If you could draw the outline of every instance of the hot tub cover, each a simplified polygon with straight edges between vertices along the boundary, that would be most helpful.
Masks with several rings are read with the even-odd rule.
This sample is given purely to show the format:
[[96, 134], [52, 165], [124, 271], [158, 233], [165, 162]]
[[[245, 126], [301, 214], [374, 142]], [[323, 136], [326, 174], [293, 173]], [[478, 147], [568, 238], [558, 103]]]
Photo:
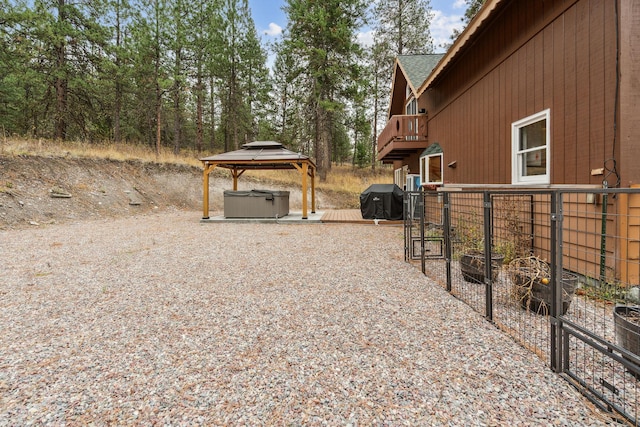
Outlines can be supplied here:
[[373, 184], [360, 194], [360, 206], [363, 219], [403, 220], [403, 191], [396, 184]]

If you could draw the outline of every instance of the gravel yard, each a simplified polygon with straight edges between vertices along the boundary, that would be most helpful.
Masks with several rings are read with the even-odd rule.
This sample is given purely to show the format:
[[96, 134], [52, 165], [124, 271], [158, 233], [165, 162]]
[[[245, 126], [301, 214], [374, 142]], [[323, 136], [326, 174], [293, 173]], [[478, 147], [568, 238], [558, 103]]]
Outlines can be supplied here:
[[588, 401], [538, 359], [403, 260], [402, 227], [353, 225], [199, 224], [199, 212], [167, 212], [159, 214], [0, 232], [0, 425], [17, 425], [305, 425], [604, 426], [610, 419], [594, 410]]

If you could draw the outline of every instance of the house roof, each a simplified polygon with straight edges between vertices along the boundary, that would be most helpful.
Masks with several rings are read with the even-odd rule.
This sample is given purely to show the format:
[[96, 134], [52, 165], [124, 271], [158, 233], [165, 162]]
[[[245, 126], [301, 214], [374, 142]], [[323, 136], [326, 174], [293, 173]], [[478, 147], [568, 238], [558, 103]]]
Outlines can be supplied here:
[[445, 68], [461, 55], [464, 50], [473, 44], [478, 34], [480, 34], [490, 20], [498, 13], [502, 6], [508, 3], [511, 0], [486, 0], [483, 5], [461, 34], [458, 37], [439, 61], [433, 68], [429, 76], [423, 80], [415, 95], [417, 97], [430, 87], [435, 80], [439, 77]]
[[426, 148], [420, 155], [420, 157], [422, 157], [427, 156], [432, 154], [443, 153], [443, 151], [439, 143], [435, 142]]
[[396, 61], [397, 65], [402, 71], [413, 94], [417, 97], [418, 95], [417, 89], [421, 86], [445, 54], [420, 54], [418, 55], [398, 55]]
[[199, 159], [206, 164], [216, 164], [218, 167], [238, 169], [295, 169], [294, 163], [299, 163], [303, 162], [315, 166], [308, 156], [288, 150], [280, 143], [273, 141], [257, 141], [245, 144], [239, 150], [228, 152]]

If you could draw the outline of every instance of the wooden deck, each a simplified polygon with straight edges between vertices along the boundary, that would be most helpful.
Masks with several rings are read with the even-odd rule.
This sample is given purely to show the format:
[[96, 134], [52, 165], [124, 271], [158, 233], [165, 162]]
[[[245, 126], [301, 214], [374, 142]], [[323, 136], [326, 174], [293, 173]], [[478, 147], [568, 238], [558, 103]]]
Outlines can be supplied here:
[[326, 223], [341, 223], [364, 224], [391, 225], [403, 225], [403, 220], [382, 220], [363, 219], [359, 209], [343, 209], [341, 210], [327, 210], [321, 218], [321, 222]]

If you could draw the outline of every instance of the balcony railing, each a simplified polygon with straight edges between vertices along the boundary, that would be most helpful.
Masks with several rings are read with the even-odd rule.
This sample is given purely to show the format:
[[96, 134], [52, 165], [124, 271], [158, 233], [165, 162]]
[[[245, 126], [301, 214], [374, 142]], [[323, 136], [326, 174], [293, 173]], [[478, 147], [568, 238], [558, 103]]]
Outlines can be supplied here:
[[395, 142], [426, 141], [427, 137], [427, 115], [396, 115], [391, 118], [378, 138], [378, 142], [377, 149], [379, 153], [390, 144]]

